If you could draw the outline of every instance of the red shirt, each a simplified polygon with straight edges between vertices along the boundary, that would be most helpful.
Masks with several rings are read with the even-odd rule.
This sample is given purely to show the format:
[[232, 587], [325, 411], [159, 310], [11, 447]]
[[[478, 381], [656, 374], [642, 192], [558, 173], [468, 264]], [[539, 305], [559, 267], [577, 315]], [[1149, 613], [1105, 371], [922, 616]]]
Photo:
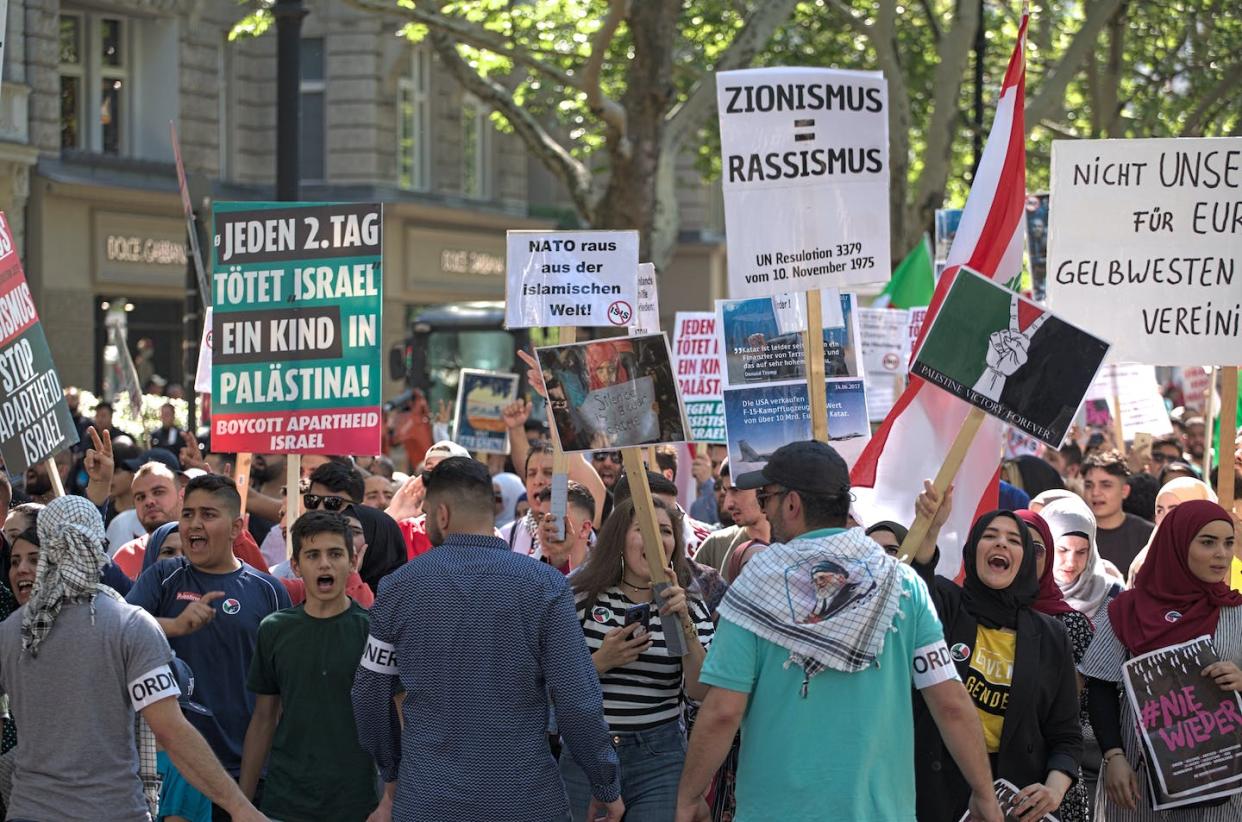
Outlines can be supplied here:
[[[361, 579], [360, 575], [356, 571], [351, 573], [347, 581], [346, 594], [365, 609], [370, 609], [374, 601], [374, 595], [369, 585]], [[280, 578], [287, 591], [294, 606], [302, 604], [306, 600], [305, 583], [301, 578]]]
[[[142, 571], [148, 542], [150, 535], [145, 534], [122, 545], [112, 558], [118, 567], [132, 580], [136, 580]], [[254, 539], [247, 529], [243, 528], [233, 544], [233, 554], [240, 560], [265, 573], [269, 573], [269, 567], [262, 556]]]

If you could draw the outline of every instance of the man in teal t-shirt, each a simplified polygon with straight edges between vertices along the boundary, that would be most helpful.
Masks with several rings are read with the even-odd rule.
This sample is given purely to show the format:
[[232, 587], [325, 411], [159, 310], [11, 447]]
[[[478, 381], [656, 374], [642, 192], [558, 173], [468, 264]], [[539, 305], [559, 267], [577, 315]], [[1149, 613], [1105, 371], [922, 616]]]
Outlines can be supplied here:
[[736, 785], [737, 821], [849, 819], [894, 821], [915, 819], [915, 795], [912, 688], [920, 689], [972, 790], [970, 809], [977, 819], [1000, 822], [981, 726], [957, 675], [924, 582], [857, 529], [844, 530], [850, 502], [848, 468], [831, 446], [809, 441], [788, 444], [775, 451], [763, 469], [734, 478], [738, 488], [753, 489], [771, 525], [774, 544], [750, 561], [720, 606], [721, 621], [700, 678], [712, 687], [696, 721], [678, 793], [678, 822], [701, 818], [703, 796], [740, 725], [742, 737]]

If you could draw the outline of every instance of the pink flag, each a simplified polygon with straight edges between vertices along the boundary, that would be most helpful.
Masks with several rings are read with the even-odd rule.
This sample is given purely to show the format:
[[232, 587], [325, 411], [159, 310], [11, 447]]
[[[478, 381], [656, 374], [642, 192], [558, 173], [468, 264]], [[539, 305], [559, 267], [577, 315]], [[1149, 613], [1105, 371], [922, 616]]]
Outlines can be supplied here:
[[[915, 351], [922, 341], [961, 266], [965, 265], [1015, 290], [1019, 284], [1023, 239], [1022, 224], [1025, 195], [1024, 98], [1025, 75], [1024, 48], [1028, 16], [1024, 16], [1002, 86], [992, 127], [943, 273], [935, 291]], [[915, 376], [851, 470], [857, 510], [865, 523], [885, 519], [909, 523], [914, 519], [914, 501], [925, 479], [934, 478], [971, 406]], [[996, 508], [1003, 435], [1003, 424], [989, 416], [982, 425], [954, 482], [954, 509], [940, 535], [940, 573], [955, 577], [961, 565], [961, 547], [977, 514]]]

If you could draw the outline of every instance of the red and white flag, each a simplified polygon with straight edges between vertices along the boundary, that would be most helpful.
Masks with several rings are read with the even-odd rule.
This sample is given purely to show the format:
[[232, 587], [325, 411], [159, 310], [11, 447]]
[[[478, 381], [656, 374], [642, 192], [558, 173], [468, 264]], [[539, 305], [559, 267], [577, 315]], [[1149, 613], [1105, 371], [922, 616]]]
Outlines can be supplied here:
[[[943, 273], [935, 291], [916, 347], [917, 351], [960, 268], [963, 264], [1016, 291], [1020, 279], [1025, 191], [1024, 99], [1025, 77], [1024, 49], [1028, 16], [1024, 16], [1004, 80], [992, 127]], [[913, 375], [909, 384], [851, 471], [857, 511], [865, 523], [886, 520], [909, 523], [914, 517], [914, 501], [925, 479], [934, 478], [972, 406]], [[989, 416], [980, 428], [956, 477], [953, 512], [940, 534], [940, 573], [955, 577], [961, 565], [961, 548], [977, 515], [996, 508], [1004, 425]]]

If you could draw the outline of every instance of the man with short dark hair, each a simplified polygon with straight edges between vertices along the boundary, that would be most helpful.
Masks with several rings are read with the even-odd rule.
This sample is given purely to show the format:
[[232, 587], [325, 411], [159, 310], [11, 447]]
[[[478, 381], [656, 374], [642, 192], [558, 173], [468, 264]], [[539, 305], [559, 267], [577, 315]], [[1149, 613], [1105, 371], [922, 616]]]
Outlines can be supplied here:
[[1101, 557], [1110, 562], [1118, 569], [1128, 569], [1139, 552], [1146, 544], [1155, 526], [1152, 522], [1125, 511], [1123, 505], [1131, 490], [1127, 481], [1131, 473], [1124, 458], [1116, 449], [1092, 454], [1083, 462], [1084, 496], [1095, 517], [1097, 526], [1096, 541]]
[[829, 445], [808, 440], [777, 448], [763, 468], [734, 478], [739, 489], [756, 491], [777, 542], [751, 560], [719, 606], [720, 622], [699, 679], [711, 687], [696, 720], [678, 792], [678, 822], [704, 818], [703, 796], [741, 724], [745, 723], [736, 783], [737, 820], [792, 819], [818, 818], [861, 819], [914, 819], [915, 808], [913, 689], [919, 689], [972, 790], [970, 809], [976, 819], [1000, 822], [981, 725], [956, 671], [925, 584], [856, 528], [845, 530], [851, 498], [848, 467]]
[[1151, 452], [1146, 462], [1145, 472], [1158, 479], [1165, 467], [1182, 459], [1182, 451], [1179, 438], [1173, 435], [1154, 439], [1151, 445]]
[[[567, 495], [567, 509], [564, 518], [564, 539], [556, 540], [557, 525], [555, 516], [550, 512], [544, 514], [540, 522], [540, 544], [542, 551], [540, 559], [567, 574], [585, 561], [593, 537], [595, 502], [594, 498], [586, 488], [577, 482], [569, 481]], [[550, 508], [551, 488], [547, 487], [539, 492], [540, 502]]]
[[[554, 703], [558, 729], [593, 785], [592, 819], [600, 809], [614, 822], [622, 817], [618, 760], [603, 720], [601, 687], [577, 620], [573, 597], [562, 573], [513, 551], [494, 535], [491, 477], [483, 463], [455, 456], [440, 462], [427, 478], [425, 506], [428, 535], [434, 547], [386, 578], [372, 607], [370, 635], [353, 684], [353, 704], [361, 744], [376, 759], [382, 777], [390, 786], [380, 807], [398, 822], [429, 819], [501, 819], [524, 822], [570, 819], [565, 791], [546, 739], [550, 703]], [[403, 726], [392, 707], [403, 683], [418, 683], [401, 704]]]
[[113, 555], [113, 560], [130, 579], [137, 579], [143, 568], [147, 545], [151, 534], [161, 526], [177, 520], [180, 514], [182, 497], [175, 474], [163, 462], [152, 461], [141, 465], [133, 475], [131, 493], [137, 518], [145, 533], [119, 547]]
[[361, 473], [357, 468], [332, 461], [328, 461], [318, 466], [309, 476], [308, 490], [303, 496], [309, 498], [304, 500], [306, 510], [312, 510], [322, 507], [331, 512], [338, 512], [348, 503], [361, 503], [365, 494], [365, 481]]
[[174, 454], [178, 454], [186, 444], [186, 432], [178, 428], [176, 424], [174, 406], [169, 402], [160, 407], [160, 416], [161, 426], [151, 433], [150, 440], [151, 447], [165, 449]]
[[1186, 461], [1192, 464], [1201, 464], [1203, 460], [1206, 446], [1206, 427], [1204, 418], [1196, 415], [1185, 419], [1183, 423], [1183, 437], [1185, 456]]
[[361, 505], [365, 492], [365, 484], [361, 472], [351, 464], [330, 460], [320, 465], [310, 476], [306, 492], [301, 495], [305, 511], [320, 510], [343, 514], [348, 507], [360, 521], [368, 535], [368, 547], [358, 573], [374, 592], [377, 588], [380, 580], [406, 561], [406, 544], [399, 525], [392, 517]]
[[754, 541], [765, 544], [771, 540], [769, 523], [757, 501], [755, 491], [739, 489], [732, 483], [730, 466], [727, 460], [720, 467], [719, 483], [724, 493], [723, 511], [730, 519], [732, 524], [711, 533], [702, 543], [694, 556], [695, 561], [714, 568], [726, 576], [726, 582], [730, 555], [742, 545]]

